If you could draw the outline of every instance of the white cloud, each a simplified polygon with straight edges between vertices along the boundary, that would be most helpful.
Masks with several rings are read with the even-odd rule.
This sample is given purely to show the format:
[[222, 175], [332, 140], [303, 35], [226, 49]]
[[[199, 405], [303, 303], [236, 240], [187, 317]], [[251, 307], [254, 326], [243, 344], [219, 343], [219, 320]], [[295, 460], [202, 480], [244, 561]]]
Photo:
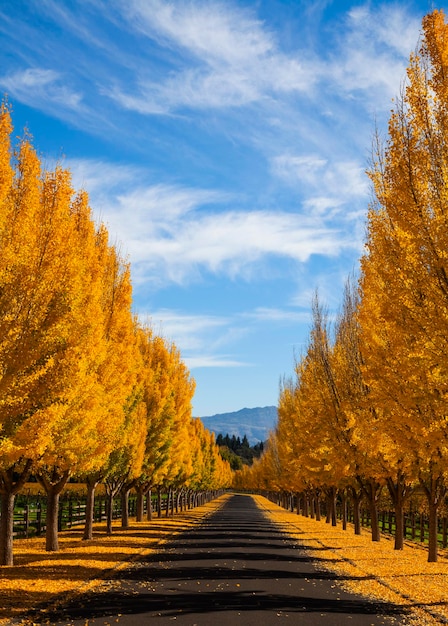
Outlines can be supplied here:
[[190, 315], [173, 310], [163, 309], [152, 311], [149, 315], [150, 323], [156, 333], [163, 336], [181, 346], [183, 350], [203, 350], [210, 342], [210, 337], [216, 335], [216, 333], [224, 333], [230, 322], [228, 318], [216, 316], [198, 315]]
[[228, 204], [235, 204], [236, 198], [218, 191], [189, 188], [173, 185], [149, 184], [145, 187], [133, 187], [142, 177], [142, 171], [120, 166], [93, 161], [76, 161], [73, 168], [75, 181], [82, 181], [91, 198], [91, 205], [108, 227], [112, 237], [123, 243], [133, 265], [133, 277], [139, 282], [165, 283], [171, 281], [176, 283], [189, 282], [204, 271], [235, 277], [242, 276], [249, 278], [273, 257], [289, 258], [304, 264], [314, 253], [333, 257], [344, 249], [353, 247], [352, 235], [348, 236], [342, 231], [326, 224], [322, 216], [287, 212], [280, 210], [239, 210], [226, 208]]
[[243, 317], [258, 322], [274, 322], [301, 323], [309, 321], [309, 306], [311, 299], [304, 305], [305, 311], [264, 307], [258, 307], [253, 311], [243, 314]]
[[175, 44], [198, 57], [207, 57], [216, 61], [235, 65], [247, 62], [248, 58], [263, 56], [273, 50], [274, 44], [270, 35], [263, 30], [261, 22], [251, 17], [250, 12], [218, 3], [176, 3], [158, 0], [134, 0], [130, 3], [132, 8], [129, 13], [133, 18], [135, 26], [150, 36], [159, 37], [169, 45]]
[[201, 355], [203, 356], [190, 357], [186, 357], [183, 359], [186, 365], [190, 370], [202, 368], [223, 368], [246, 367], [251, 366], [251, 364], [233, 359], [232, 357], [225, 355]]
[[[360, 220], [364, 222], [365, 209], [364, 202], [367, 198], [369, 183], [365, 170], [355, 161], [335, 161], [316, 154], [304, 154], [300, 155], [287, 154], [273, 157], [271, 161], [271, 170], [276, 176], [289, 185], [300, 190], [305, 199], [303, 205], [306, 210], [307, 214], [327, 219], [333, 219], [337, 216], [345, 220]], [[363, 201], [361, 208], [356, 208], [356, 204], [359, 200]]]
[[169, 341], [173, 341], [181, 351], [183, 359], [189, 369], [200, 368], [233, 367], [245, 367], [251, 365], [230, 354], [221, 354], [222, 346], [228, 347], [235, 344], [236, 339], [247, 333], [246, 329], [240, 326], [241, 322], [238, 316], [196, 315], [186, 314], [175, 310], [162, 309], [151, 312], [146, 320], [143, 313], [139, 317], [149, 322], [155, 333], [164, 337]]
[[154, 81], [150, 73], [143, 70], [138, 72], [138, 93], [114, 85], [108, 93], [123, 106], [147, 114], [176, 110], [183, 107], [210, 108], [247, 105], [259, 101], [273, 94], [299, 92], [308, 93], [315, 82], [316, 65], [308, 59], [289, 56], [282, 52], [275, 38], [262, 22], [253, 17], [253, 12], [221, 3], [180, 3], [134, 0], [131, 11], [126, 6], [126, 16], [133, 28], [142, 32], [149, 38], [157, 41], [163, 48], [174, 48], [179, 56], [177, 62], [165, 80]]
[[29, 68], [10, 74], [0, 76], [0, 87], [5, 90], [14, 98], [24, 103], [39, 108], [48, 106], [50, 102], [54, 105], [66, 107], [70, 109], [78, 109], [82, 103], [82, 95], [70, 89], [64, 82], [64, 77], [52, 69], [36, 68]]
[[273, 158], [271, 166], [274, 174], [289, 184], [306, 183], [304, 184], [316, 186], [318, 180], [321, 180], [322, 174], [328, 164], [327, 159], [315, 154], [304, 154], [300, 155], [284, 154]]
[[351, 9], [347, 15], [346, 27], [340, 39], [338, 53], [333, 58], [329, 74], [330, 80], [335, 81], [346, 92], [356, 93], [362, 90], [375, 108], [380, 102], [382, 107], [392, 98], [399, 93], [401, 83], [404, 79], [410, 53], [415, 50], [418, 40], [421, 22], [415, 17], [410, 15], [406, 8], [398, 4], [373, 6], [368, 3]]

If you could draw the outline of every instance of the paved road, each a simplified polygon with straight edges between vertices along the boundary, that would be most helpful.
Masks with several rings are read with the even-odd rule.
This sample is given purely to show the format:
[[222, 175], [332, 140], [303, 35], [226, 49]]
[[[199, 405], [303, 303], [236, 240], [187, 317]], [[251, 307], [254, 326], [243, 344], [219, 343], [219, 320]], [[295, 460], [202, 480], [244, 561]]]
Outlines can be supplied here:
[[57, 615], [46, 616], [47, 624], [105, 625], [118, 624], [122, 626], [165, 626], [171, 622], [184, 626], [268, 626], [285, 622], [301, 625], [368, 626], [401, 622], [396, 608], [386, 605], [374, 604], [340, 589], [334, 575], [318, 569], [318, 559], [311, 560], [303, 549], [266, 519], [250, 496], [236, 495], [201, 524], [175, 537], [156, 553], [144, 558], [119, 574], [119, 579], [105, 582], [100, 592], [90, 593]]

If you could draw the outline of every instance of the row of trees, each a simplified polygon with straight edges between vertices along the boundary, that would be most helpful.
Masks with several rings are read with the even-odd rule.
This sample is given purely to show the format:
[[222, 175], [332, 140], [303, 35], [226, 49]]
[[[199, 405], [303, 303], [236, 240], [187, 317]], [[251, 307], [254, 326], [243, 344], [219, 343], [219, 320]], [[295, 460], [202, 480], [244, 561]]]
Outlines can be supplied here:
[[[421, 47], [410, 59], [407, 82], [390, 118], [388, 138], [383, 147], [376, 137], [373, 161], [369, 172], [375, 196], [369, 211], [366, 252], [362, 258], [359, 282], [348, 281], [340, 314], [335, 324], [330, 324], [325, 310], [316, 297], [313, 303], [313, 320], [307, 351], [297, 362], [293, 379], [284, 381], [280, 392], [278, 425], [269, 442], [269, 449], [258, 466], [241, 479], [258, 488], [274, 485], [280, 490], [324, 493], [333, 509], [337, 492], [343, 501], [350, 493], [356, 512], [362, 497], [369, 499], [372, 523], [372, 538], [378, 541], [377, 504], [381, 491], [386, 488], [394, 505], [397, 523], [395, 549], [403, 547], [403, 507], [415, 489], [425, 495], [429, 512], [429, 561], [437, 561], [437, 513], [447, 494], [448, 462], [448, 29], [442, 11], [435, 11], [424, 17]], [[359, 516], [354, 531], [359, 532]]]
[[[12, 541], [14, 500], [32, 471], [47, 493], [47, 550], [58, 550], [57, 525], [59, 495], [72, 475], [87, 483], [90, 507], [98, 481], [104, 481], [109, 497], [134, 488], [140, 496], [155, 486], [212, 490], [230, 483], [230, 467], [220, 457], [212, 435], [190, 415], [194, 384], [176, 346], [155, 335], [132, 314], [130, 266], [110, 242], [106, 226], [94, 222], [85, 192], [74, 193], [69, 172], [61, 167], [45, 172], [28, 136], [13, 147], [11, 114], [5, 102], [0, 109], [0, 482], [1, 511], [0, 528], [0, 565], [13, 564]], [[91, 537], [92, 514], [87, 514], [86, 539]]]

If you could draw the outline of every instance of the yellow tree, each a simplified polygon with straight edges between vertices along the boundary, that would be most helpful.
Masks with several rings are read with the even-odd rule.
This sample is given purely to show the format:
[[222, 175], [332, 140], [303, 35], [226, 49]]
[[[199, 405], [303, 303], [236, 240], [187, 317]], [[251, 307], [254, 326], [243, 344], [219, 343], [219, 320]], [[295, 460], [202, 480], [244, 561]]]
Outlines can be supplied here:
[[106, 346], [104, 340], [104, 312], [102, 306], [102, 277], [101, 256], [98, 250], [97, 231], [93, 222], [86, 194], [82, 193], [72, 199], [73, 193], [68, 172], [58, 168], [54, 174], [48, 175], [46, 181], [49, 185], [48, 204], [52, 202], [62, 207], [69, 217], [65, 243], [69, 248], [69, 255], [59, 261], [65, 272], [64, 294], [67, 310], [65, 321], [68, 335], [65, 342], [61, 366], [65, 374], [65, 383], [61, 393], [63, 408], [58, 419], [52, 423], [47, 447], [39, 460], [37, 475], [47, 494], [46, 548], [50, 551], [58, 551], [57, 520], [59, 496], [70, 475], [91, 470], [95, 465], [97, 456], [102, 452], [102, 444], [97, 435], [104, 430], [103, 420], [104, 390], [101, 386], [97, 370], [106, 357]]
[[[93, 510], [95, 489], [99, 481], [109, 477], [108, 489], [112, 489], [114, 495], [122, 486], [123, 514], [123, 525], [127, 525], [127, 504], [129, 491], [140, 461], [141, 451], [142, 424], [144, 408], [142, 404], [142, 388], [137, 379], [138, 374], [142, 367], [141, 356], [137, 343], [139, 330], [137, 321], [131, 313], [132, 293], [129, 264], [123, 260], [114, 246], [108, 244], [108, 233], [104, 227], [100, 227], [97, 238], [97, 248], [99, 252], [102, 271], [101, 303], [104, 315], [103, 340], [105, 344], [105, 356], [99, 365], [97, 373], [102, 392], [101, 419], [96, 432], [97, 438], [101, 445], [101, 450], [95, 457], [95, 471], [80, 477], [86, 479], [88, 494], [84, 539], [90, 539], [92, 535]], [[111, 530], [111, 522], [107, 527]]]
[[44, 172], [28, 138], [22, 141], [11, 166], [12, 150], [10, 142], [11, 124], [9, 111], [3, 104], [0, 114], [1, 165], [0, 198], [0, 352], [0, 442], [2, 511], [0, 547], [2, 564], [12, 564], [12, 515], [14, 498], [32, 465], [42, 460], [54, 443], [53, 437], [64, 420], [68, 403], [73, 399], [69, 392], [76, 359], [73, 343], [73, 317], [76, 313], [82, 278], [77, 275], [79, 268], [73, 258], [75, 212], [70, 201], [72, 192], [68, 173], [58, 168], [53, 172]]
[[144, 493], [148, 494], [148, 513], [151, 517], [151, 489], [157, 486], [159, 498], [159, 515], [160, 513], [160, 491], [168, 476], [175, 477], [175, 461], [171, 462], [172, 447], [176, 437], [175, 429], [180, 423], [176, 412], [177, 392], [175, 384], [176, 378], [176, 367], [181, 363], [179, 353], [174, 344], [170, 344], [162, 337], [154, 336], [149, 328], [142, 327], [139, 339], [139, 347], [142, 357], [141, 383], [143, 388], [143, 402], [145, 403], [147, 424], [146, 431], [145, 450], [141, 474], [135, 485], [135, 489], [137, 493], [137, 520], [141, 521], [143, 514], [143, 501]]
[[180, 487], [187, 479], [192, 470], [190, 457], [191, 453], [190, 446], [189, 430], [192, 414], [192, 400], [195, 388], [195, 382], [181, 358], [180, 353], [175, 346], [171, 344], [170, 351], [171, 368], [170, 373], [170, 383], [172, 390], [172, 400], [173, 420], [171, 428], [172, 432], [170, 451], [163, 481], [163, 486], [168, 490], [168, 501], [173, 501], [175, 489]]
[[393, 428], [399, 454], [412, 455], [416, 473], [428, 499], [430, 522], [428, 560], [437, 560], [437, 509], [446, 492], [448, 426], [447, 422], [448, 362], [448, 230], [447, 215], [448, 160], [448, 31], [443, 12], [435, 11], [424, 17], [421, 47], [410, 59], [407, 84], [389, 121], [389, 134], [385, 149], [378, 149], [370, 174], [376, 199], [369, 213], [367, 253], [363, 260], [362, 296], [367, 313], [362, 323], [370, 342], [366, 357], [366, 381], [376, 395], [378, 405], [382, 404], [389, 429]]

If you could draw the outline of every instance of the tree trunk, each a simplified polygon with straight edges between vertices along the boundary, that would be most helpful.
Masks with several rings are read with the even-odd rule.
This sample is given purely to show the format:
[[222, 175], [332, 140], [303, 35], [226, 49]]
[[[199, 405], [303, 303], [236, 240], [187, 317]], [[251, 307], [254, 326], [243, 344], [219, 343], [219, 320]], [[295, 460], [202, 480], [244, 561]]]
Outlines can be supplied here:
[[110, 491], [106, 496], [106, 533], [108, 536], [112, 535], [113, 531], [112, 525], [113, 519], [114, 492]]
[[153, 514], [152, 507], [152, 493], [151, 489], [148, 489], [146, 494], [147, 502], [147, 519], [148, 521], [152, 521], [152, 512]]
[[373, 479], [371, 479], [362, 483], [363, 489], [368, 500], [371, 520], [371, 536], [373, 542], [380, 542], [380, 529], [378, 515], [378, 502], [383, 486]]
[[0, 472], [0, 565], [13, 565], [13, 535], [14, 507], [15, 497], [22, 489], [28, 479], [32, 467], [32, 463], [29, 459], [24, 466], [19, 467], [14, 465], [7, 469]]
[[429, 505], [428, 535], [428, 562], [438, 562], [438, 507], [439, 502], [431, 502]]
[[347, 530], [347, 521], [348, 523], [347, 514], [347, 494], [345, 488], [342, 492], [341, 496], [342, 516], [342, 528], [343, 530]]
[[420, 482], [425, 492], [428, 502], [429, 513], [428, 534], [428, 562], [437, 562], [438, 558], [438, 530], [437, 526], [438, 510], [440, 504], [446, 496], [447, 489], [444, 483], [443, 476], [439, 475], [435, 477], [431, 475], [427, 478], [419, 477]]
[[301, 505], [301, 495], [298, 491], [296, 494], [296, 509], [297, 515], [300, 515]]
[[87, 497], [85, 515], [85, 523], [84, 527], [83, 540], [91, 540], [93, 537], [94, 506], [95, 489], [99, 481], [95, 479], [90, 480], [89, 476], [86, 481], [87, 489]]
[[304, 503], [303, 510], [303, 514], [305, 517], [309, 517], [310, 513], [310, 508], [309, 503], [310, 505], [309, 496], [309, 495], [306, 491], [304, 494], [304, 500], [303, 505]]
[[314, 493], [315, 509], [315, 513], [316, 521], [321, 521], [321, 508], [320, 495], [320, 491], [319, 489], [315, 489]]
[[161, 489], [159, 486], [157, 489], [157, 515], [159, 519], [162, 515], [162, 504]]
[[122, 507], [121, 522], [121, 527], [125, 529], [129, 528], [129, 499], [130, 487], [124, 486], [120, 492], [121, 503]]
[[145, 487], [141, 485], [138, 485], [135, 487], [136, 491], [136, 522], [143, 522], [144, 512], [144, 497]]
[[326, 518], [326, 523], [331, 523], [332, 527], [337, 525], [336, 510], [336, 503], [337, 491], [335, 487], [332, 487], [326, 490], [327, 507]]
[[404, 546], [404, 505], [407, 498], [411, 495], [412, 491], [411, 486], [407, 484], [402, 474], [398, 473], [396, 481], [393, 481], [390, 477], [387, 481], [387, 486], [394, 506], [395, 516], [395, 535], [394, 550], [402, 550]]
[[1, 512], [0, 523], [0, 565], [5, 566], [13, 566], [13, 531], [14, 511], [15, 493], [0, 492], [0, 499]]
[[40, 483], [44, 488], [47, 496], [46, 540], [46, 551], [55, 552], [59, 551], [58, 536], [58, 524], [59, 502], [59, 497], [67, 482], [70, 476], [70, 470], [61, 471], [56, 467], [49, 471], [42, 471], [37, 476]]
[[351, 496], [353, 504], [353, 513], [354, 535], [361, 535], [361, 517], [360, 510], [362, 498], [362, 490], [356, 490], [353, 486], [351, 489]]
[[46, 534], [46, 551], [52, 552], [56, 552], [59, 550], [58, 537], [58, 521], [59, 505], [60, 491], [56, 488], [50, 488], [47, 492]]

